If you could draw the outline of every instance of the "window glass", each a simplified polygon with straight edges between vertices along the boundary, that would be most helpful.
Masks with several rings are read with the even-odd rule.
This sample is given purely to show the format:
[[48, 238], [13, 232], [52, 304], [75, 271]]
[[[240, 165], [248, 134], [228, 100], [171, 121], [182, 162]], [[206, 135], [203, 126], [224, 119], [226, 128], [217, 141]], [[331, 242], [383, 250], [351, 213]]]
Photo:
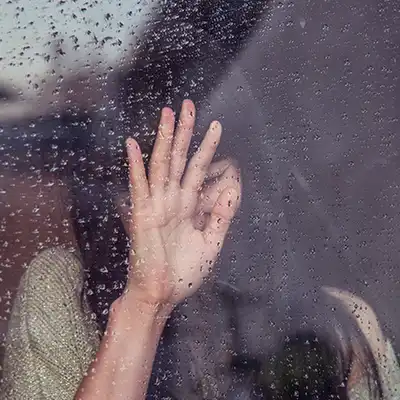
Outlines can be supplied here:
[[[294, 398], [393, 399], [400, 388], [400, 369], [398, 362], [400, 320], [397, 304], [400, 293], [398, 258], [400, 245], [398, 134], [399, 128], [398, 53], [400, 41], [400, 9], [396, 1], [316, 1], [202, 0], [72, 1], [7, 1], [1, 9], [0, 46], [0, 329], [3, 393], [44, 397], [46, 392], [66, 396], [77, 390], [104, 337], [112, 303], [127, 289], [131, 269], [132, 221], [135, 208], [130, 193], [126, 139], [133, 136], [140, 145], [147, 174], [162, 107], [172, 107], [178, 116], [183, 99], [190, 99], [196, 104], [196, 125], [188, 156], [195, 155], [211, 121], [219, 120], [224, 128], [215, 158], [229, 161], [227, 182], [241, 182], [240, 205], [215, 263], [199, 289], [181, 300], [168, 319], [160, 339], [148, 388], [147, 398], [212, 399]], [[210, 190], [221, 179], [212, 177], [200, 190], [199, 205]], [[54, 390], [50, 364], [66, 374]], [[207, 226], [210, 210], [195, 218], [194, 227]], [[36, 368], [46, 377], [44, 387], [35, 386]], [[26, 348], [32, 349], [30, 362], [21, 361]]]

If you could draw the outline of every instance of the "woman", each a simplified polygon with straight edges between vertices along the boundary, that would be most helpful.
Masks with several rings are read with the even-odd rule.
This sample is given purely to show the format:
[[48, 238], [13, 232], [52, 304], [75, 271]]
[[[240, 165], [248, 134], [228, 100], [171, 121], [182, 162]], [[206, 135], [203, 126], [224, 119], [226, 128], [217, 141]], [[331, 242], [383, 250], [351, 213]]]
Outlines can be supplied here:
[[[195, 292], [209, 274], [221, 248], [230, 223], [238, 207], [240, 198], [240, 182], [237, 170], [226, 160], [211, 164], [221, 136], [221, 125], [217, 122], [212, 123], [199, 149], [186, 167], [186, 159], [193, 130], [195, 111], [192, 101], [184, 101], [178, 125], [174, 136], [174, 114], [168, 107], [163, 110], [147, 178], [140, 148], [135, 139], [127, 139], [129, 166], [131, 206], [127, 207], [119, 200], [114, 199], [130, 238], [129, 260], [124, 267], [110, 263], [108, 268], [120, 271], [122, 279], [109, 282], [111, 289], [103, 287], [86, 263], [84, 253], [76, 255], [65, 250], [55, 249], [44, 252], [33, 261], [21, 282], [10, 323], [4, 371], [5, 383], [3, 394], [8, 399], [90, 399], [145, 398], [156, 348], [165, 324], [175, 305]], [[100, 307], [105, 318], [97, 323], [91, 317], [90, 298], [100, 299], [100, 306], [92, 309], [95, 313]], [[116, 251], [117, 246], [128, 248], [126, 243], [110, 242], [100, 244]], [[107, 278], [106, 266], [99, 265], [100, 272]], [[87, 243], [95, 244], [98, 240], [87, 238]], [[125, 173], [120, 169], [116, 175]], [[102, 321], [106, 327], [103, 334]], [[102, 232], [98, 231], [100, 242]], [[107, 220], [106, 213], [101, 219]]]
[[[107, 399], [120, 398], [143, 399], [146, 395], [157, 346], [174, 306], [195, 292], [210, 271], [221, 248], [226, 231], [239, 203], [241, 190], [239, 173], [229, 160], [210, 164], [220, 138], [220, 124], [213, 123], [200, 148], [183, 174], [195, 115], [193, 103], [184, 101], [177, 130], [173, 138], [174, 119], [170, 108], [163, 111], [147, 179], [140, 149], [134, 140], [127, 140], [131, 192], [129, 196], [122, 195], [127, 167], [105, 166], [101, 182], [91, 172], [89, 163], [72, 173], [74, 198], [73, 211], [79, 249], [76, 254], [57, 248], [44, 252], [34, 260], [23, 278], [13, 310], [7, 344], [4, 395], [6, 399]], [[354, 399], [393, 398], [398, 368], [391, 346], [383, 336], [374, 313], [359, 299], [327, 287], [325, 294], [347, 313], [349, 320], [333, 321], [337, 328], [328, 335], [313, 331], [299, 332], [286, 338], [281, 349], [265, 360], [252, 363], [247, 359], [242, 365], [250, 366], [258, 375], [251, 374], [253, 392], [244, 390], [241, 398], [304, 399]], [[236, 397], [241, 390], [239, 365], [233, 365], [232, 386], [227, 395]], [[203, 399], [225, 397], [224, 393], [205, 394], [201, 390], [196, 398]], [[362, 318], [354, 320], [352, 313], [354, 303], [358, 303]], [[350, 319], [354, 322], [367, 321], [354, 329]], [[130, 232], [128, 244], [125, 232]]]

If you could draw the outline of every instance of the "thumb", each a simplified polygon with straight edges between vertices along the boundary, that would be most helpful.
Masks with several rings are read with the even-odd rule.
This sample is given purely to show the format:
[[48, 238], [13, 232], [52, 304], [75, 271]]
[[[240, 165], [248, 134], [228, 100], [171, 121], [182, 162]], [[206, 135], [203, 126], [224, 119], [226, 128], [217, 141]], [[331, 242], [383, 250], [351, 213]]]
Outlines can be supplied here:
[[239, 203], [239, 193], [233, 188], [226, 188], [219, 196], [212, 210], [206, 226], [203, 232], [203, 235], [207, 250], [206, 251], [214, 262], [222, 247], [226, 235], [233, 218], [235, 216]]

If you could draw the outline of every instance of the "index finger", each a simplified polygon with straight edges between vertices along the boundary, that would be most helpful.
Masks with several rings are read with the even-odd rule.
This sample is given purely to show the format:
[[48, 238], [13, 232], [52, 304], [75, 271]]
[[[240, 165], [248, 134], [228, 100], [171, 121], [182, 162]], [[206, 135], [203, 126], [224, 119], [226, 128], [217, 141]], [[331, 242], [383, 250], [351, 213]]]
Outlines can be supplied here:
[[127, 147], [128, 158], [129, 164], [129, 170], [130, 192], [131, 196], [132, 204], [137, 204], [147, 200], [150, 194], [149, 191], [149, 187], [146, 175], [144, 164], [140, 147], [136, 140], [132, 138], [129, 138], [126, 143]]
[[211, 122], [211, 124], [198, 150], [190, 161], [182, 183], [182, 188], [196, 193], [202, 186], [208, 170], [217, 148], [220, 141], [222, 129], [221, 124], [217, 121]]

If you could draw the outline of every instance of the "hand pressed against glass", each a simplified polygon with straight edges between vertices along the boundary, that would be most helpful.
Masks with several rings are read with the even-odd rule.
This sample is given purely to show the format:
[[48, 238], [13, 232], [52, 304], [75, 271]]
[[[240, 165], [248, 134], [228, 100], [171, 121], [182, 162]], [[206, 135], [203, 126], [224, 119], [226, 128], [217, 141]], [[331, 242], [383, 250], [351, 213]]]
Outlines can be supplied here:
[[[231, 187], [235, 188], [239, 194], [241, 191], [241, 179], [240, 172], [234, 160], [228, 158], [211, 163], [204, 182], [202, 190], [199, 193], [199, 199], [195, 215], [193, 219], [194, 225], [198, 230], [203, 230], [210, 216], [213, 206], [224, 189]], [[132, 208], [131, 197], [129, 191], [123, 188], [118, 191], [114, 201], [126, 232], [128, 233], [130, 229], [131, 212]]]
[[220, 251], [228, 229], [240, 203], [241, 187], [239, 173], [230, 160], [224, 160], [211, 164], [221, 136], [221, 125], [216, 122], [212, 123], [199, 149], [186, 167], [188, 150], [193, 131], [195, 110], [192, 102], [184, 101], [178, 126], [174, 133], [174, 113], [168, 108], [163, 109], [159, 128], [149, 167], [149, 176], [146, 175], [140, 148], [135, 140], [129, 139], [127, 143], [130, 179], [130, 212], [119, 202], [119, 211], [127, 216], [127, 226], [131, 239], [130, 266], [125, 293], [112, 304], [106, 330], [98, 352], [78, 390], [76, 399], [120, 399], [122, 394], [132, 399], [145, 399], [151, 371], [158, 343], [167, 319], [174, 305], [195, 292], [209, 273]]
[[[238, 171], [228, 159], [211, 164], [221, 137], [221, 126], [217, 121], [211, 124], [198, 150], [186, 168], [187, 156], [193, 130], [196, 109], [191, 101], [185, 101], [182, 106], [178, 127], [174, 133], [174, 112], [168, 108], [163, 109], [156, 141], [150, 162], [148, 179], [146, 175], [140, 149], [135, 139], [128, 139], [127, 144], [129, 163], [131, 200], [132, 206], [129, 227], [132, 245], [130, 257], [130, 269], [126, 297], [130, 294], [154, 305], [174, 305], [194, 293], [211, 270], [222, 247], [227, 231], [240, 203], [241, 185]], [[207, 178], [212, 178], [212, 182], [204, 185]]]

